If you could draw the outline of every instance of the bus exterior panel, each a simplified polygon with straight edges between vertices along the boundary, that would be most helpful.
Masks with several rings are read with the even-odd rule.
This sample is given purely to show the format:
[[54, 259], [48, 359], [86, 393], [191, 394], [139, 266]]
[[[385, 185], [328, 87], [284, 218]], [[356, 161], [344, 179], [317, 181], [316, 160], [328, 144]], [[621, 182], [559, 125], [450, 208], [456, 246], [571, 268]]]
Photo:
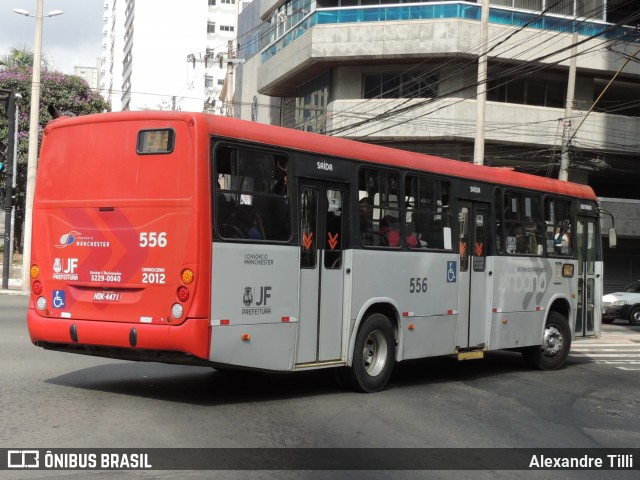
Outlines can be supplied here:
[[354, 329], [355, 332], [369, 309], [380, 303], [391, 303], [394, 308], [394, 316], [398, 323], [398, 333], [399, 339], [398, 360], [417, 358], [456, 353], [457, 319], [457, 283], [447, 281], [447, 267], [458, 257], [453, 253], [427, 255], [417, 252], [396, 252], [391, 260], [384, 260], [390, 256], [389, 251], [376, 251], [359, 249], [353, 251], [353, 264], [351, 276], [351, 318], [359, 320]]
[[[575, 315], [577, 308], [577, 282], [575, 278], [562, 277], [562, 265], [569, 264], [575, 266], [575, 262], [561, 259], [533, 258], [512, 258], [496, 256], [492, 258], [492, 284], [491, 325], [488, 334], [488, 347], [492, 350], [525, 347], [539, 344], [547, 316], [556, 301], [567, 305], [567, 310]], [[570, 323], [571, 331], [575, 331], [575, 325]]]
[[[383, 389], [390, 371], [381, 358], [362, 360], [380, 350], [392, 355], [394, 361], [451, 354], [463, 359], [493, 349], [521, 349], [538, 368], [558, 368], [565, 358], [549, 361], [557, 333], [567, 333], [564, 355], [573, 336], [599, 336], [602, 271], [596, 199], [590, 187], [425, 155], [210, 115], [169, 112], [126, 112], [54, 121], [46, 129], [34, 209], [33, 270], [28, 321], [31, 338], [38, 345], [118, 358], [280, 371], [346, 366], [346, 382], [366, 392]], [[555, 243], [554, 230], [566, 220], [572, 228], [573, 251]], [[374, 228], [363, 231], [359, 217], [363, 198], [372, 202]], [[383, 227], [394, 220], [401, 224], [394, 244], [382, 244]], [[283, 178], [289, 181], [285, 194], [272, 188]], [[362, 381], [364, 369], [383, 380]], [[520, 251], [521, 239], [527, 239], [527, 250]], [[522, 233], [512, 233], [511, 227], [525, 227]], [[271, 209], [272, 201], [287, 209]], [[283, 224], [292, 229], [280, 236]], [[374, 232], [373, 244], [364, 238]], [[529, 219], [515, 219], [524, 212]]]
[[[202, 228], [200, 218], [207, 214], [210, 205], [197, 199], [207, 197], [197, 191], [206, 185], [196, 179], [209, 176], [207, 160], [197, 162], [198, 133], [193, 120], [188, 114], [178, 118], [131, 121], [127, 116], [94, 117], [89, 121], [76, 119], [54, 122], [47, 127], [43, 144], [34, 209], [32, 264], [40, 269], [33, 282], [40, 293], [32, 298], [28, 316], [29, 332], [34, 343], [47, 342], [180, 351], [202, 358], [209, 357], [208, 305], [200, 299], [208, 297], [210, 272], [209, 254], [210, 230]], [[141, 131], [171, 131], [172, 147], [161, 153], [139, 154], [136, 147]], [[192, 272], [191, 278], [182, 278], [185, 270]], [[179, 304], [183, 314], [178, 316], [174, 306]], [[203, 141], [208, 142], [208, 133], [202, 132]], [[76, 334], [70, 335], [72, 324]]]

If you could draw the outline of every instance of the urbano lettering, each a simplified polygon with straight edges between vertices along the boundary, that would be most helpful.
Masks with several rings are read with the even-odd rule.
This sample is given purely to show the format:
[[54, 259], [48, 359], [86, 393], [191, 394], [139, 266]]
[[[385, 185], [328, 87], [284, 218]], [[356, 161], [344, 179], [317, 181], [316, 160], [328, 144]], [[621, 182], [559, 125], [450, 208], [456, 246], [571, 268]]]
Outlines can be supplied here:
[[531, 293], [544, 293], [547, 288], [547, 280], [545, 272], [527, 271], [517, 271], [519, 272], [503, 274], [500, 277], [499, 291], [504, 292]]

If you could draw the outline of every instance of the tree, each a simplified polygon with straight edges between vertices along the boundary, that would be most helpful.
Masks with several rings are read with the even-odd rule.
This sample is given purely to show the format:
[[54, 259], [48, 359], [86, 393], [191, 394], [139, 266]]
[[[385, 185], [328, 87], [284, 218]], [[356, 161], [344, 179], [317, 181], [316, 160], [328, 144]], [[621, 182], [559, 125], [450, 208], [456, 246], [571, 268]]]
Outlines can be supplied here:
[[[19, 44], [16, 46], [11, 48], [8, 54], [2, 55], [0, 58], [0, 66], [7, 68], [13, 67], [28, 68], [33, 66], [34, 54], [30, 47], [24, 44]], [[44, 55], [42, 57], [42, 66], [46, 68], [50, 65]]]
[[[86, 82], [82, 78], [72, 75], [67, 75], [57, 71], [49, 71], [45, 69], [42, 73], [41, 82], [39, 145], [41, 141], [44, 127], [52, 118], [47, 108], [52, 105], [64, 115], [75, 116], [102, 112], [110, 110], [110, 104], [97, 93], [91, 90]], [[16, 102], [19, 113], [18, 119], [17, 168], [16, 209], [15, 236], [16, 242], [15, 251], [22, 252], [21, 242], [26, 188], [26, 170], [28, 154], [29, 121], [32, 71], [31, 66], [12, 65], [0, 69], [0, 89], [10, 90], [20, 95]], [[7, 138], [7, 119], [0, 115], [0, 138]], [[4, 174], [0, 172], [0, 186], [5, 182]]]

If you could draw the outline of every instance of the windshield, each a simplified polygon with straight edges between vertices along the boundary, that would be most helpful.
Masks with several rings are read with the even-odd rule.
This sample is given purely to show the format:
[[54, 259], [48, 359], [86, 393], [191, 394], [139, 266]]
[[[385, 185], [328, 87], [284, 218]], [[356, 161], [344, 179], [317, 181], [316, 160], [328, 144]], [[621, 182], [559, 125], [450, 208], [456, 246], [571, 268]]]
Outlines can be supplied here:
[[628, 285], [624, 288], [624, 292], [639, 293], [640, 293], [640, 282], [636, 281]]

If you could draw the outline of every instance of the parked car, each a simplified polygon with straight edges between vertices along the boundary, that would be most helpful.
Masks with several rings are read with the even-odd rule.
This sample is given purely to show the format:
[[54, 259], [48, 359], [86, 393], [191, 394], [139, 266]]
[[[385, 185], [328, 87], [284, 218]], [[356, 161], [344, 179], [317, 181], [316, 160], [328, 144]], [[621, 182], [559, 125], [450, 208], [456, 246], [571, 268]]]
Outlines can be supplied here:
[[603, 323], [610, 323], [618, 318], [627, 319], [631, 325], [635, 326], [640, 325], [640, 280], [632, 282], [628, 285], [620, 292], [611, 293], [603, 296], [602, 309], [602, 319]]

